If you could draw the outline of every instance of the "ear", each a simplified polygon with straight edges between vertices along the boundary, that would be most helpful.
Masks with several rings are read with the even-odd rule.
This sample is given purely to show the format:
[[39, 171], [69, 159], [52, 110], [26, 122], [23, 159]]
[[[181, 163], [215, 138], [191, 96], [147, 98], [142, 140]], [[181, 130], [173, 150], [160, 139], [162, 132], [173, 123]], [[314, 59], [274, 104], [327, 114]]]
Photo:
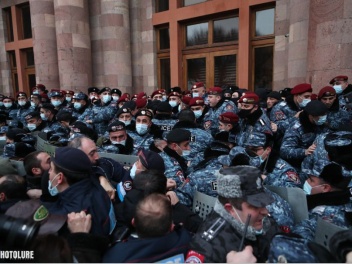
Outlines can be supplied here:
[[323, 193], [327, 192], [331, 192], [332, 188], [330, 184], [324, 184], [323, 189]]
[[268, 154], [271, 153], [272, 147], [268, 146], [266, 149], [266, 150]]
[[57, 179], [58, 184], [60, 184], [64, 182], [64, 176], [62, 172], [60, 172], [58, 176], [58, 181]]
[[132, 218], [131, 223], [134, 228], [135, 226], [135, 218]]
[[232, 205], [230, 203], [226, 203], [224, 206], [225, 209], [228, 213], [232, 214], [231, 213], [233, 209]]
[[6, 196], [4, 192], [1, 192], [0, 195], [0, 202], [2, 202], [6, 201]]
[[32, 168], [31, 171], [33, 175], [40, 175], [42, 172], [40, 168]]

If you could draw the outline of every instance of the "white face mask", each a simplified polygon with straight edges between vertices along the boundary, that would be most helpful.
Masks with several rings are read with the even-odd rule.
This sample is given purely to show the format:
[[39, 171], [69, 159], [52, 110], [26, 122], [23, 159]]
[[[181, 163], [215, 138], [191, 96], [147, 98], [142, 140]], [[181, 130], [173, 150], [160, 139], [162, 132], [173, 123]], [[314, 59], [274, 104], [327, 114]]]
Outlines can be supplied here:
[[163, 95], [162, 97], [162, 101], [166, 101], [167, 99], [166, 95]]
[[111, 143], [114, 145], [115, 145], [119, 144], [125, 146], [126, 142], [126, 140], [118, 141], [112, 141], [111, 139]]
[[27, 128], [31, 131], [35, 130], [36, 128], [36, 124], [27, 124]]
[[144, 124], [136, 124], [136, 130], [139, 135], [143, 135], [147, 133], [148, 131], [148, 125]]
[[78, 102], [75, 102], [74, 104], [74, 108], [78, 110], [79, 109], [82, 107], [82, 104]]
[[195, 97], [199, 97], [199, 93], [194, 92], [193, 94], [192, 92], [192, 97], [195, 98]]
[[126, 126], [127, 126], [131, 124], [131, 120], [118, 120], [124, 123], [125, 125]]
[[35, 107], [37, 105], [35, 103], [31, 101], [30, 103], [32, 107]]
[[46, 119], [47, 121], [47, 118], [44, 113], [41, 113], [40, 115], [41, 119], [45, 121]]
[[26, 103], [26, 101], [18, 101], [18, 103], [20, 106], [24, 106]]
[[57, 100], [52, 100], [51, 103], [54, 107], [57, 107], [61, 105], [63, 103], [61, 101]]
[[104, 103], [109, 103], [107, 102], [111, 101], [111, 95], [103, 95], [103, 99], [102, 99]]
[[299, 106], [303, 108], [312, 100], [310, 99], [306, 99], [304, 98], [300, 104], [299, 102]]
[[341, 94], [343, 92], [342, 85], [334, 85], [333, 87], [335, 90], [337, 94]]
[[6, 141], [6, 136], [0, 136], [0, 141]]
[[12, 103], [4, 103], [4, 105], [6, 108], [10, 108], [12, 105]]
[[181, 150], [182, 154], [181, 156], [184, 157], [186, 157], [190, 155], [191, 151], [190, 150], [186, 150], [180, 149], [182, 148], [178, 145], [177, 145], [180, 150]]
[[119, 100], [119, 96], [112, 96], [112, 97], [114, 101], [118, 101]]
[[173, 107], [177, 106], [177, 102], [175, 101], [169, 101], [169, 104]]
[[69, 102], [73, 101], [72, 100], [72, 98], [70, 97], [66, 97], [66, 101]]
[[307, 182], [309, 181], [305, 181], [303, 188], [303, 189], [307, 195], [311, 195], [311, 193], [312, 189], [323, 185], [325, 184], [321, 184], [313, 187]]
[[32, 94], [39, 94], [39, 91], [36, 90], [35, 92], [34, 90]]
[[137, 169], [136, 164], [135, 162], [130, 170], [130, 175], [133, 180], [134, 178], [136, 174], [135, 174]]
[[195, 115], [196, 119], [197, 118], [201, 117], [202, 113], [202, 110], [195, 110], [197, 111], [193, 111]]

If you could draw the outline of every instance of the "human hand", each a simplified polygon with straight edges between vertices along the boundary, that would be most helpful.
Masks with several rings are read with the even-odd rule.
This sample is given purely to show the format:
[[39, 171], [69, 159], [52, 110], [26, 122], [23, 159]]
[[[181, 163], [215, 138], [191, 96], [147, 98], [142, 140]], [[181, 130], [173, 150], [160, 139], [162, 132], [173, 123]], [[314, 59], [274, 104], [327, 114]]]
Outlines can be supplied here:
[[110, 183], [104, 176], [100, 176], [99, 178], [100, 184], [108, 194], [111, 200], [114, 200], [115, 199], [116, 189], [112, 187]]
[[273, 122], [271, 122], [271, 128], [274, 133], [278, 132], [277, 131], [277, 125]]
[[172, 205], [176, 205], [179, 201], [179, 199], [174, 191], [168, 191], [166, 194], [169, 198], [171, 202]]
[[168, 191], [172, 190], [176, 188], [176, 184], [175, 180], [169, 179], [167, 179], [167, 185], [166, 187]]
[[300, 113], [304, 110], [300, 110], [302, 111], [298, 111], [294, 116], [296, 118], [298, 118]]
[[81, 213], [75, 213], [73, 212], [67, 215], [68, 217], [67, 221], [68, 227], [71, 233], [89, 233], [89, 232], [91, 228], [92, 221], [91, 216], [89, 213], [88, 215], [83, 211], [79, 212]]
[[305, 150], [305, 154], [306, 156], [310, 155], [315, 151], [316, 147], [317, 146], [313, 143], [309, 148]]
[[253, 248], [250, 246], [246, 246], [243, 251], [240, 252], [232, 251], [229, 252], [226, 257], [226, 263], [256, 263], [257, 261], [256, 257], [253, 254]]

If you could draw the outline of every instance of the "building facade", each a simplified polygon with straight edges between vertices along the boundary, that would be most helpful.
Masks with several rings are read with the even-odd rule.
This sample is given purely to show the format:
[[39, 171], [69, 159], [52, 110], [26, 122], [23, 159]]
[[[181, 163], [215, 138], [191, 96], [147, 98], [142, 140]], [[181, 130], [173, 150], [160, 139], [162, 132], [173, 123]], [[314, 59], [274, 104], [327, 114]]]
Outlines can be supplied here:
[[85, 92], [89, 86], [118, 88], [124, 92], [136, 93], [143, 90], [150, 93], [157, 88], [166, 88], [178, 86], [185, 90], [190, 88], [192, 82], [203, 81], [207, 87], [227, 85], [235, 85], [252, 90], [261, 87], [277, 90], [303, 82], [310, 82], [316, 91], [326, 85], [331, 78], [339, 74], [345, 74], [351, 77], [352, 59], [352, 37], [350, 33], [352, 21], [352, 2], [347, 0], [173, 0], [0, 0], [0, 88], [1, 93], [14, 95], [18, 91], [28, 92], [37, 83], [43, 83], [48, 89], [65, 89]]

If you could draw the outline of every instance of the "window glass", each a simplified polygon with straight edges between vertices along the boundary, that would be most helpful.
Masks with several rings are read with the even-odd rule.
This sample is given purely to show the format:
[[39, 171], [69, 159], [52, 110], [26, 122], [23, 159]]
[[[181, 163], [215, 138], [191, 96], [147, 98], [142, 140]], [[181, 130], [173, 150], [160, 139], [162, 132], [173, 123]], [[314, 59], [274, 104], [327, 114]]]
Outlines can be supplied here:
[[27, 65], [25, 66], [33, 66], [35, 65], [34, 60], [34, 56], [33, 49], [27, 49], [25, 50], [26, 56], [26, 63]]
[[156, 0], [156, 12], [161, 12], [169, 10], [169, 0]]
[[187, 6], [196, 4], [208, 1], [206, 0], [184, 0], [183, 5], [184, 7]]
[[214, 35], [213, 42], [216, 43], [221, 42], [234, 41], [238, 40], [238, 17], [232, 17], [234, 18], [230, 18], [219, 20], [214, 21], [214, 32], [213, 37]]
[[255, 68], [254, 87], [255, 89], [260, 88], [264, 88], [270, 90], [272, 89], [273, 67], [273, 46], [267, 46], [265, 47], [259, 47], [254, 49], [255, 53]]
[[206, 83], [206, 58], [197, 58], [195, 59], [187, 59], [187, 84], [188, 88], [186, 89], [191, 90], [192, 85], [196, 82], [201, 82]]
[[8, 42], [12, 42], [14, 41], [13, 28], [12, 17], [11, 8], [8, 8], [4, 9], [4, 18], [6, 25], [7, 37], [6, 41]]
[[160, 70], [161, 88], [165, 88], [164, 89], [171, 87], [171, 82], [170, 65], [170, 58], [166, 58], [164, 59], [160, 59]]
[[255, 36], [262, 36], [274, 34], [274, 27], [275, 13], [275, 9], [273, 8], [271, 9], [264, 10], [258, 11], [256, 12], [255, 25], [256, 23], [255, 32]]
[[236, 83], [236, 55], [226, 55], [224, 56], [218, 56], [214, 57], [214, 85], [220, 87], [224, 85], [235, 85]]
[[205, 22], [203, 23], [191, 25], [186, 26], [186, 45], [189, 46], [200, 45], [207, 44], [208, 42], [208, 22]]
[[24, 39], [32, 38], [32, 30], [31, 23], [30, 8], [29, 4], [27, 4], [21, 7], [22, 18], [23, 36]]
[[159, 32], [159, 41], [160, 41], [159, 45], [160, 49], [168, 49], [170, 48], [169, 33], [169, 28], [163, 28], [165, 29], [160, 29]]

